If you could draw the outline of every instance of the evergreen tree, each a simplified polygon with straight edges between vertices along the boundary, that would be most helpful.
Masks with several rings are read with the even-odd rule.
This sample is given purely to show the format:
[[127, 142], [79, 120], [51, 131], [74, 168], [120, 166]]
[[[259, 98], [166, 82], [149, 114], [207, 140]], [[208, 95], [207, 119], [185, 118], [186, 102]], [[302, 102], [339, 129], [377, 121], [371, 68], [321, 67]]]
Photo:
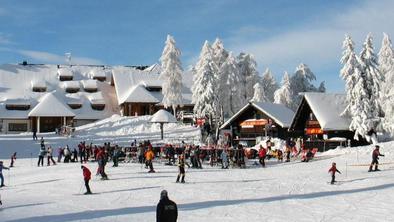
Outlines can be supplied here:
[[343, 50], [342, 56], [341, 60], [340, 60], [343, 65], [342, 69], [340, 71], [340, 75], [345, 82], [346, 98], [346, 103], [348, 104], [346, 108], [341, 115], [351, 116], [350, 108], [355, 105], [351, 102], [353, 102], [353, 91], [356, 83], [355, 72], [357, 68], [359, 70], [357, 70], [359, 74], [361, 73], [360, 66], [358, 59], [355, 53], [354, 52], [354, 44], [350, 36], [346, 35], [342, 46]]
[[274, 100], [274, 94], [275, 92], [279, 87], [272, 74], [269, 68], [267, 68], [264, 73], [263, 75], [262, 82], [263, 89], [265, 92], [266, 96], [268, 99], [268, 101], [273, 102]]
[[382, 45], [380, 50], [378, 54], [379, 58], [379, 69], [381, 73], [384, 77], [386, 81], [382, 84], [381, 93], [381, 102], [383, 111], [385, 115], [384, 122], [384, 126], [385, 130], [394, 134], [394, 102], [393, 104], [394, 98], [394, 92], [393, 88], [394, 80], [394, 52], [392, 46], [391, 41], [389, 37], [386, 33], [383, 33], [384, 36], [382, 41]]
[[254, 87], [254, 95], [251, 101], [256, 102], [267, 102], [269, 101], [265, 94], [264, 90], [262, 86], [258, 81], [254, 86], [253, 89]]
[[215, 72], [216, 66], [213, 61], [213, 56], [212, 49], [208, 42], [209, 41], [205, 41], [200, 54], [199, 59], [197, 63], [194, 68], [193, 84], [192, 89], [192, 101], [195, 105], [194, 106], [194, 113], [199, 117], [205, 117], [209, 118], [209, 121], [212, 125], [212, 119], [215, 115], [215, 106], [216, 108], [215, 99], [214, 88], [216, 84]]
[[224, 111], [230, 116], [237, 112], [242, 106], [245, 101], [241, 94], [239, 92], [240, 84], [242, 83], [240, 74], [235, 57], [230, 53], [226, 60], [221, 67], [220, 71], [219, 88], [218, 92], [220, 93], [221, 102], [223, 106]]
[[219, 69], [226, 60], [229, 55], [229, 54], [225, 49], [222, 41], [218, 38], [216, 38], [215, 42], [212, 44], [213, 56], [214, 61], [218, 69]]
[[181, 94], [182, 86], [182, 75], [183, 69], [180, 61], [180, 57], [181, 53], [179, 49], [176, 48], [174, 39], [172, 36], [168, 35], [162, 55], [160, 59], [161, 65], [161, 72], [159, 78], [163, 80], [162, 88], [163, 98], [162, 102], [165, 108], [172, 107], [175, 116], [176, 114], [176, 108], [178, 105], [182, 106], [182, 92]]
[[314, 74], [307, 65], [301, 63], [296, 69], [295, 73], [294, 74], [291, 78], [290, 80], [291, 84], [291, 89], [293, 97], [293, 99], [292, 103], [290, 107], [291, 109], [296, 110], [298, 107], [301, 101], [302, 97], [303, 96], [298, 93], [305, 92], [317, 92], [320, 90], [314, 86], [311, 82], [312, 81], [316, 80], [316, 78]]
[[361, 75], [356, 70], [355, 74], [356, 84], [352, 94], [353, 100], [355, 107], [351, 110], [352, 118], [350, 129], [355, 131], [355, 139], [359, 136], [368, 139], [369, 135], [376, 133], [381, 123], [381, 107], [379, 103], [381, 84], [384, 80], [378, 68], [377, 58], [374, 52], [372, 41], [372, 37], [369, 33], [363, 45], [364, 46], [360, 54]]
[[290, 79], [289, 74], [286, 72], [285, 71], [282, 81], [282, 86], [274, 92], [274, 103], [281, 104], [285, 105], [285, 106], [290, 108], [292, 104], [293, 95], [292, 95]]
[[242, 94], [245, 100], [248, 101], [253, 98], [254, 91], [253, 87], [256, 82], [260, 81], [259, 76], [258, 78], [257, 64], [252, 54], [240, 53], [237, 57], [239, 71], [241, 76], [241, 80], [242, 84], [239, 86], [239, 90]]

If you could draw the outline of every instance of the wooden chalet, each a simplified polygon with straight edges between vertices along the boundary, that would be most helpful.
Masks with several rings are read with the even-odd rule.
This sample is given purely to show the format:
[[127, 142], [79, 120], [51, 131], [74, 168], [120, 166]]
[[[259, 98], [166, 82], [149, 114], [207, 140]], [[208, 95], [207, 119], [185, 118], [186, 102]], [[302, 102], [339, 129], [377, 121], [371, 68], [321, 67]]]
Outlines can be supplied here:
[[298, 108], [290, 127], [290, 130], [296, 134], [302, 136], [305, 140], [304, 144], [305, 148], [318, 148], [320, 152], [340, 146], [349, 146], [347, 145], [355, 146], [368, 144], [364, 141], [360, 141], [354, 140], [354, 132], [349, 130], [350, 118], [341, 115], [346, 106], [346, 95], [342, 94], [336, 94], [309, 92], [304, 94], [300, 105]]
[[250, 102], [242, 108], [223, 124], [219, 129], [224, 132], [228, 131], [233, 139], [233, 143], [237, 143], [240, 141], [246, 141], [249, 146], [256, 144], [256, 137], [262, 137], [267, 136], [285, 139], [292, 135], [288, 132], [294, 113], [294, 112], [282, 104], [277, 104], [265, 102], [260, 103]]

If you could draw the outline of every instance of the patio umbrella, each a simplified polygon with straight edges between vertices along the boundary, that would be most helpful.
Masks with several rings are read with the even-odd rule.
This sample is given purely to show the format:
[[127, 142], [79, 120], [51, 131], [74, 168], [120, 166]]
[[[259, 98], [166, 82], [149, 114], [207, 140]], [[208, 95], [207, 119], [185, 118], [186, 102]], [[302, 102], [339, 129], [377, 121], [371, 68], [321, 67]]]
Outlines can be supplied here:
[[173, 123], [177, 122], [176, 118], [170, 113], [167, 111], [163, 109], [160, 110], [154, 114], [149, 122], [154, 123], [159, 123], [160, 125], [161, 135], [161, 139], [163, 139], [163, 132], [164, 124], [167, 123]]

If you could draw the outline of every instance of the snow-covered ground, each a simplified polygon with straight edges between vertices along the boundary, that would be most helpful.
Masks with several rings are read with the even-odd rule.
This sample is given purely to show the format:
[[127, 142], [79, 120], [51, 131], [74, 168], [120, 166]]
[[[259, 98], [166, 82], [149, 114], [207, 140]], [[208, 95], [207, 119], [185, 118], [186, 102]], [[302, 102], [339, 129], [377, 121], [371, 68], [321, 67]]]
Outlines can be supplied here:
[[[204, 165], [203, 169], [187, 169], [186, 184], [176, 184], [177, 167], [173, 166], [166, 166], [162, 163], [154, 162], [156, 173], [148, 174], [146, 169], [136, 163], [121, 163], [118, 168], [113, 168], [110, 163], [107, 170], [110, 180], [102, 181], [93, 176], [91, 187], [95, 194], [90, 196], [80, 195], [84, 190], [80, 165], [75, 163], [61, 163], [55, 166], [36, 167], [36, 156], [39, 144], [32, 142], [29, 135], [0, 136], [0, 152], [7, 166], [11, 149], [29, 157], [30, 150], [34, 150], [33, 159], [27, 158], [17, 160], [15, 169], [4, 172], [7, 187], [0, 189], [3, 205], [0, 211], [0, 221], [24, 222], [49, 221], [155, 221], [155, 209], [161, 190], [168, 189], [169, 197], [177, 203], [179, 208], [179, 221], [302, 221], [394, 221], [392, 210], [394, 203], [394, 155], [392, 149], [394, 142], [382, 143], [381, 150], [386, 156], [381, 158], [381, 172], [367, 172], [371, 156], [372, 146], [364, 147], [332, 150], [325, 153], [318, 153], [316, 160], [305, 164], [296, 159], [289, 163], [278, 163], [274, 160], [269, 160], [266, 169], [254, 165], [255, 160], [249, 160], [247, 169], [237, 169], [233, 168], [224, 170], [217, 166]], [[104, 121], [94, 126], [78, 130], [80, 134], [75, 135], [75, 141], [89, 134], [93, 140], [101, 136], [107, 139], [113, 138], [104, 134], [108, 129], [108, 134], [122, 127], [114, 127], [116, 121]], [[332, 162], [336, 162], [338, 169], [343, 172], [337, 175], [338, 185], [329, 185], [330, 176], [327, 172]], [[62, 144], [66, 139], [52, 136], [47, 141], [53, 144]], [[186, 134], [187, 128], [182, 129], [174, 128], [174, 136], [181, 132]], [[94, 174], [97, 167], [93, 162], [87, 164]], [[157, 133], [149, 136], [158, 137], [158, 131], [152, 130]], [[119, 130], [126, 135], [130, 132]], [[126, 136], [118, 139], [126, 141]], [[124, 121], [118, 121], [121, 126]]]

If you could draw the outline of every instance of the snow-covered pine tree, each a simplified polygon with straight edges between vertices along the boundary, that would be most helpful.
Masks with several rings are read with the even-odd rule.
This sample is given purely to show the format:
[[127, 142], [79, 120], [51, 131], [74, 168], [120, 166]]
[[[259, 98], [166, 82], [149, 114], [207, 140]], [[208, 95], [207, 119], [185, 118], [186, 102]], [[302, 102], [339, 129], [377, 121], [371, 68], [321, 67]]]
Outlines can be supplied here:
[[216, 38], [215, 42], [212, 44], [213, 56], [214, 61], [216, 64], [216, 65], [218, 68], [219, 69], [226, 60], [229, 54], [224, 47], [223, 43], [220, 38]]
[[220, 91], [220, 84], [219, 80], [223, 77], [220, 76], [221, 74], [220, 70], [223, 64], [226, 60], [229, 54], [225, 49], [222, 41], [218, 38], [217, 37], [215, 41], [212, 45], [213, 60], [215, 64], [215, 69], [214, 71], [217, 82], [215, 89], [215, 106], [216, 104], [215, 111], [215, 118], [219, 123], [219, 124], [223, 122], [224, 121], [223, 106], [224, 99], [222, 98], [222, 94]]
[[382, 93], [385, 94], [389, 92], [393, 85], [394, 81], [394, 53], [391, 41], [389, 37], [386, 33], [383, 33], [384, 36], [382, 41], [382, 45], [380, 50], [378, 54], [379, 69], [381, 73], [385, 78], [385, 82], [382, 86]]
[[281, 104], [285, 105], [285, 106], [290, 108], [292, 104], [293, 95], [292, 95], [290, 79], [289, 74], [286, 72], [285, 71], [282, 81], [282, 86], [274, 92], [274, 103]]
[[296, 68], [296, 70], [294, 74], [291, 78], [290, 80], [291, 84], [291, 89], [293, 97], [292, 104], [290, 107], [291, 109], [296, 110], [298, 107], [301, 101], [302, 97], [303, 96], [298, 93], [305, 92], [317, 92], [320, 90], [314, 86], [311, 82], [311, 81], [316, 80], [316, 78], [314, 74], [307, 65], [306, 65], [302, 63]]
[[217, 87], [216, 84], [217, 82], [215, 76], [216, 65], [213, 61], [213, 56], [212, 49], [208, 41], [205, 41], [200, 54], [199, 59], [197, 63], [194, 68], [194, 72], [192, 90], [192, 101], [195, 105], [194, 106], [194, 113], [200, 118], [205, 117], [209, 118], [210, 123], [212, 123], [212, 120], [215, 115], [215, 106], [216, 108], [215, 99], [215, 92], [214, 88]]
[[234, 114], [247, 102], [239, 91], [240, 86], [242, 83], [240, 74], [237, 63], [236, 59], [230, 51], [230, 53], [226, 60], [221, 67], [220, 72], [220, 77], [218, 86], [220, 87], [218, 91], [220, 94], [219, 98], [221, 98], [220, 104], [221, 103], [226, 114], [230, 116]]
[[[369, 33], [363, 45], [363, 48], [360, 54], [361, 74], [362, 79], [364, 79], [364, 84], [366, 96], [364, 99], [367, 106], [360, 106], [365, 109], [361, 118], [363, 119], [363, 129], [362, 133], [365, 133], [365, 129], [367, 130], [367, 134], [358, 134], [366, 139], [368, 134], [371, 132], [377, 132], [379, 127], [381, 127], [381, 121], [382, 111], [380, 103], [381, 84], [383, 83], [384, 79], [383, 75], [380, 72], [378, 67], [377, 58], [375, 54], [372, 42], [372, 37]], [[360, 114], [353, 112], [352, 113], [353, 118]], [[356, 94], [358, 93], [355, 89], [354, 92]]]
[[180, 59], [181, 52], [176, 47], [174, 38], [168, 34], [165, 44], [162, 55], [160, 59], [161, 65], [161, 72], [159, 78], [163, 80], [162, 87], [163, 98], [162, 102], [165, 108], [170, 107], [173, 109], [174, 115], [176, 115], [176, 106], [182, 106], [182, 75], [183, 71]]
[[383, 121], [384, 130], [394, 134], [394, 107], [393, 103], [394, 99], [394, 91], [393, 87], [394, 81], [394, 52], [392, 46], [391, 41], [389, 37], [386, 33], [383, 33], [384, 36], [382, 41], [382, 45], [380, 50], [378, 54], [379, 64], [379, 69], [381, 73], [385, 79], [384, 83], [382, 84], [381, 93], [381, 103], [383, 111], [385, 115], [384, 122]]
[[248, 101], [253, 98], [254, 91], [253, 87], [256, 82], [260, 81], [258, 74], [257, 68], [257, 64], [252, 54], [240, 53], [237, 57], [237, 61], [240, 74], [242, 83], [243, 84], [239, 86], [239, 90], [242, 94], [245, 100]]
[[262, 86], [258, 81], [254, 86], [253, 89], [254, 87], [254, 95], [251, 101], [254, 102], [269, 102], [269, 101], [265, 94], [264, 90]]
[[343, 49], [342, 56], [341, 60], [340, 60], [343, 65], [342, 69], [340, 71], [340, 75], [345, 82], [346, 98], [346, 102], [347, 106], [341, 115], [352, 116], [351, 112], [350, 111], [351, 107], [354, 106], [353, 101], [353, 95], [352, 97], [354, 87], [356, 83], [355, 70], [358, 69], [359, 74], [361, 73], [360, 66], [358, 59], [354, 51], [354, 44], [350, 36], [349, 35], [345, 35], [345, 39], [342, 46]]
[[262, 82], [262, 86], [266, 96], [270, 102], [273, 102], [274, 100], [274, 94], [275, 92], [279, 87], [271, 72], [269, 68], [267, 68], [264, 73], [263, 75]]

